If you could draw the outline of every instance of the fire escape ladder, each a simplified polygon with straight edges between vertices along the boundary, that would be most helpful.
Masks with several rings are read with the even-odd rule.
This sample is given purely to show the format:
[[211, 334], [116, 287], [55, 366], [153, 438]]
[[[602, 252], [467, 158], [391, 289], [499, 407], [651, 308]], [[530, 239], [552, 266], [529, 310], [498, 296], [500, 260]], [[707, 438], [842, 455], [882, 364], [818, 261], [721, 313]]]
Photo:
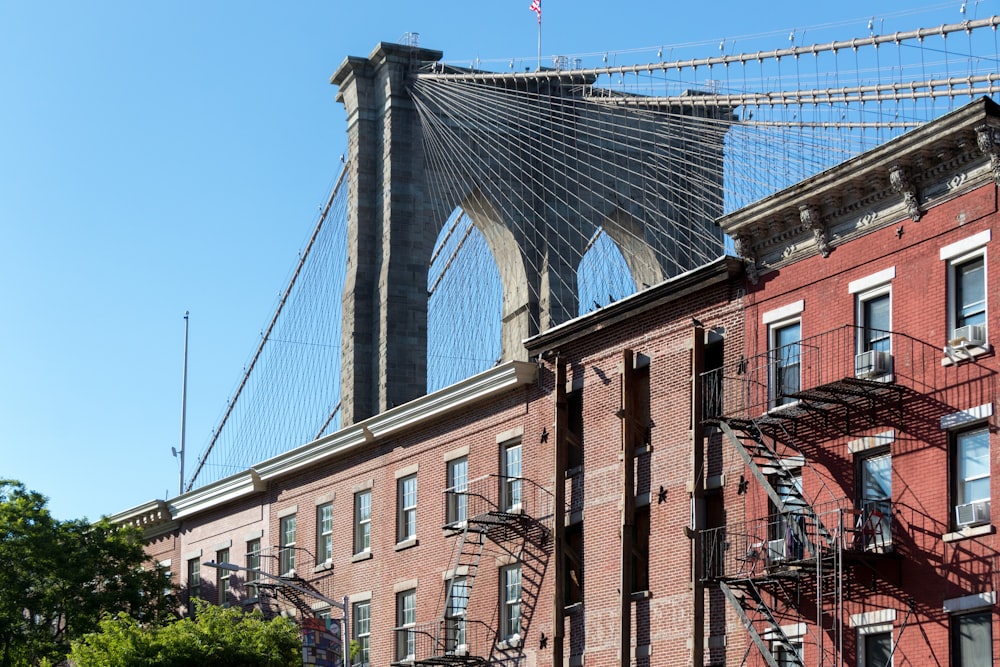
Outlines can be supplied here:
[[416, 656], [411, 664], [418, 665], [472, 665], [485, 664], [487, 656], [476, 655], [470, 644], [482, 642], [471, 642], [467, 634], [470, 630], [466, 616], [466, 612], [486, 540], [487, 526], [470, 520], [465, 522], [454, 548], [453, 567], [445, 586], [444, 607], [437, 623], [432, 649], [430, 655]]
[[[831, 547], [823, 549], [816, 560], [816, 593], [818, 628], [818, 646], [821, 665], [842, 665], [843, 637], [843, 583], [844, 570], [843, 553], [840, 541], [836, 539]], [[832, 642], [832, 646], [826, 645], [829, 638]]]
[[[751, 579], [733, 579], [720, 582], [720, 587], [746, 628], [753, 642], [769, 667], [783, 667], [787, 665], [805, 667], [791, 641], [785, 633], [766, 602], [757, 582]], [[780, 664], [772, 651], [772, 647], [784, 648], [785, 661]], [[767, 627], [764, 638], [757, 628], [757, 624], [761, 622]]]
[[827, 548], [833, 544], [834, 538], [822, 524], [813, 508], [804, 496], [792, 470], [768, 443], [759, 427], [753, 420], [738, 423], [739, 433], [727, 421], [721, 420], [718, 425], [749, 469], [751, 473], [767, 494], [778, 513], [794, 517], [788, 525], [799, 545], [808, 546], [809, 553], [814, 553], [816, 541], [820, 549]]

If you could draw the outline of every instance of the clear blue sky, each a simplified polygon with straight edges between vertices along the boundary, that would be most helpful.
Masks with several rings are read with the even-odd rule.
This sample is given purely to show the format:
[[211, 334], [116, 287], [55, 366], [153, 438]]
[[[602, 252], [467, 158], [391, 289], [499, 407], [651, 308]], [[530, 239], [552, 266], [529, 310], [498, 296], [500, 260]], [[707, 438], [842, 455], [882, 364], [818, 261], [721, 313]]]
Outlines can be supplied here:
[[[495, 0], [480, 3], [301, 1], [286, 3], [247, 2], [0, 1], [0, 402], [0, 478], [14, 478], [49, 496], [56, 517], [99, 517], [177, 492], [178, 470], [169, 448], [179, 445], [184, 312], [191, 311], [188, 423], [189, 463], [205, 445], [259, 340], [339, 169], [346, 142], [344, 112], [327, 80], [345, 56], [367, 56], [378, 41], [399, 41], [404, 32], [419, 32], [421, 45], [444, 51], [446, 60], [467, 66], [478, 57], [486, 69], [534, 65], [538, 27], [529, 0]], [[543, 55], [651, 59], [660, 45], [698, 45], [673, 55], [716, 55], [721, 38], [737, 39], [737, 51], [785, 47], [791, 30], [806, 31], [799, 43], [821, 37], [818, 26], [837, 24], [823, 39], [866, 35], [869, 17], [886, 32], [960, 21], [960, 1], [913, 7], [906, 0], [801, 3], [543, 0]], [[968, 1], [968, 17], [1000, 13], [1000, 0]]]

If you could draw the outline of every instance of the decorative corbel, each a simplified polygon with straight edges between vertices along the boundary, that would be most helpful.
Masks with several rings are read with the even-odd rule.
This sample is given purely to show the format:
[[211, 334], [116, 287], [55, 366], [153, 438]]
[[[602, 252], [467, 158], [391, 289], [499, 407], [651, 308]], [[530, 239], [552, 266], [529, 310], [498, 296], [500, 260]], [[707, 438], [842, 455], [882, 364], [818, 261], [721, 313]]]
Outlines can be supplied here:
[[829, 257], [830, 251], [826, 228], [823, 223], [822, 216], [817, 206], [812, 204], [804, 204], [799, 207], [800, 222], [808, 229], [812, 231], [817, 248], [822, 257]]
[[897, 164], [889, 168], [890, 184], [893, 191], [902, 195], [908, 216], [915, 222], [919, 221], [922, 215], [918, 201], [916, 188], [910, 181], [903, 167]]
[[746, 271], [751, 284], [756, 285], [758, 281], [759, 277], [756, 264], [757, 259], [752, 247], [752, 240], [749, 234], [737, 234], [733, 236], [734, 246], [736, 254], [745, 261]]
[[977, 142], [978, 146], [982, 153], [990, 158], [992, 175], [995, 184], [1000, 185], [1000, 129], [985, 125], [976, 127]]

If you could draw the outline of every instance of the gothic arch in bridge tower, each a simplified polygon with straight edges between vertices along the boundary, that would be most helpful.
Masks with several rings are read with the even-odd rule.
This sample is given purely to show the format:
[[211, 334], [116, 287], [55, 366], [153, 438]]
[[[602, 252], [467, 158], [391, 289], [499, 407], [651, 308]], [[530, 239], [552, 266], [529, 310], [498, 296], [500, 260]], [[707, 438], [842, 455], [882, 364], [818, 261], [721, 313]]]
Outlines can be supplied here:
[[502, 291], [501, 340], [501, 359], [506, 360], [526, 360], [526, 352], [522, 341], [531, 334], [530, 325], [531, 307], [529, 286], [523, 253], [513, 234], [503, 221], [501, 213], [492, 205], [480, 191], [476, 190], [466, 197], [461, 206], [477, 229], [481, 232], [492, 255], [500, 275]]

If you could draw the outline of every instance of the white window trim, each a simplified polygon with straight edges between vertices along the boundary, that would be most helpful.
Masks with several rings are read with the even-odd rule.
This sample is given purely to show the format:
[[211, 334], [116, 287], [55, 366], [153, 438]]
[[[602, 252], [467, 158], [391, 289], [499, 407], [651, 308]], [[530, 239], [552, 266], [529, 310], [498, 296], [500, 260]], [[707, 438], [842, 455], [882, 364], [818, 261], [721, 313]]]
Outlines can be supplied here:
[[804, 311], [804, 300], [799, 300], [785, 306], [765, 312], [762, 317], [763, 324], [770, 325], [786, 320], [797, 320], [799, 315]]
[[956, 598], [946, 599], [943, 604], [943, 611], [948, 614], [961, 613], [987, 608], [997, 604], [997, 593], [995, 590], [977, 594], [972, 594]]
[[880, 287], [888, 288], [888, 284], [895, 278], [896, 268], [893, 266], [870, 275], [850, 282], [848, 286], [848, 291], [851, 295], [869, 291], [873, 288]]
[[868, 450], [891, 445], [895, 440], [895, 430], [890, 430], [884, 432], [852, 440], [847, 443], [849, 453], [854, 454], [860, 453]]
[[971, 409], [951, 413], [940, 418], [940, 429], [945, 430], [951, 430], [965, 427], [979, 421], [985, 420], [993, 415], [993, 402], [970, 408]]
[[966, 238], [943, 247], [940, 250], [940, 260], [953, 260], [967, 254], [984, 248], [991, 240], [991, 230], [987, 229], [983, 231]]

